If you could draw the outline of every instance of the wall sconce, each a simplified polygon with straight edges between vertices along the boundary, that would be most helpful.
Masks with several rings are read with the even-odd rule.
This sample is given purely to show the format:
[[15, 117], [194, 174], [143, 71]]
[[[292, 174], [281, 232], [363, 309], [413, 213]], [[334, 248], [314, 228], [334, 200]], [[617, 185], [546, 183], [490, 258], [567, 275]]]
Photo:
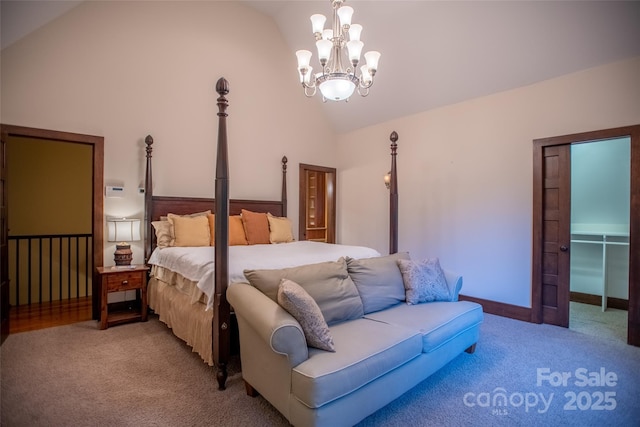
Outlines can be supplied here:
[[391, 173], [390, 171], [385, 175], [384, 176], [384, 182], [387, 189], [390, 189], [391, 177]]
[[108, 241], [113, 242], [118, 242], [116, 245], [116, 250], [114, 253], [114, 259], [116, 266], [127, 266], [131, 264], [132, 258], [132, 251], [128, 242], [134, 241], [138, 241], [141, 239], [140, 228], [141, 220], [136, 218], [107, 218], [108, 234]]

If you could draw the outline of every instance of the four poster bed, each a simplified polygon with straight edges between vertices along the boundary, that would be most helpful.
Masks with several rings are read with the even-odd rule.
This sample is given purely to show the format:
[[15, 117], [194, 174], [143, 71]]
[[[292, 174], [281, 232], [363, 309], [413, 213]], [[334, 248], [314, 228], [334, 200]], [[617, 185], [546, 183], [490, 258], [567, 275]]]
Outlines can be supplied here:
[[[286, 183], [287, 157], [282, 158], [282, 183], [281, 200], [275, 201], [229, 199], [227, 134], [226, 129], [228, 82], [222, 77], [216, 84], [219, 123], [215, 180], [215, 198], [174, 197], [154, 196], [152, 184], [152, 151], [153, 139], [149, 134], [146, 138], [145, 213], [145, 261], [151, 268], [148, 286], [148, 303], [161, 320], [171, 328], [174, 334], [183, 340], [209, 364], [216, 367], [216, 375], [220, 390], [224, 389], [227, 376], [227, 365], [237, 332], [231, 308], [226, 298], [227, 285], [246, 280], [242, 274], [245, 269], [281, 268], [327, 261], [334, 261], [343, 256], [366, 258], [380, 255], [377, 251], [364, 247], [289, 240], [276, 244], [229, 244], [229, 239], [238, 229], [229, 221], [243, 214], [247, 217], [268, 214], [268, 220], [287, 220], [287, 190]], [[194, 247], [177, 245], [177, 236], [173, 236], [176, 247], [161, 246], [159, 231], [168, 218], [177, 221], [190, 221], [194, 217], [207, 216], [212, 237], [210, 243]], [[397, 252], [397, 189], [395, 157], [397, 134], [392, 134], [392, 154], [390, 251]], [[179, 222], [170, 222], [175, 226], [171, 231], [176, 233]]]

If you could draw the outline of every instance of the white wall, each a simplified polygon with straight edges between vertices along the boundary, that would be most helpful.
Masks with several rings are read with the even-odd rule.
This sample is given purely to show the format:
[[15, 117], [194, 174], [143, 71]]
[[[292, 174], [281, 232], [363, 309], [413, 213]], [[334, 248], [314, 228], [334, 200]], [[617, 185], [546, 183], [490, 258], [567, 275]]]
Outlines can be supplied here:
[[460, 272], [464, 277], [463, 294], [526, 307], [531, 307], [532, 156], [534, 139], [629, 125], [640, 123], [640, 58], [634, 58], [539, 83], [384, 123], [339, 136], [338, 146], [339, 168], [339, 236], [343, 243], [365, 243], [383, 252], [388, 251], [388, 193], [381, 178], [389, 169], [389, 135], [392, 130], [398, 131], [399, 227], [399, 249], [409, 251], [413, 258], [439, 257], [443, 266]]
[[[571, 291], [602, 296], [605, 280], [607, 285], [607, 296], [628, 300], [629, 256], [630, 190], [630, 137], [571, 145], [571, 223], [572, 233], [571, 256]], [[573, 240], [602, 242], [604, 234], [608, 235], [607, 239], [610, 243], [604, 248], [602, 243], [593, 243], [573, 242]], [[606, 262], [606, 274], [602, 269]]]
[[[1, 123], [105, 136], [105, 184], [125, 184], [126, 196], [121, 199], [105, 198], [105, 216], [143, 216], [143, 197], [136, 192], [144, 177], [144, 137], [150, 133], [155, 138], [153, 164], [155, 194], [212, 197], [214, 190], [215, 145], [217, 137], [217, 114], [215, 83], [222, 75], [230, 81], [228, 129], [230, 168], [230, 197], [279, 200], [281, 187], [280, 160], [284, 154], [289, 158], [288, 179], [290, 212], [297, 212], [298, 162], [334, 166], [335, 136], [322, 116], [318, 99], [305, 99], [298, 82], [295, 54], [286, 45], [272, 20], [253, 9], [234, 2], [86, 2], [2, 51], [1, 62]], [[142, 242], [133, 245], [134, 262], [142, 262]], [[112, 265], [113, 244], [105, 246], [105, 265]]]
[[630, 197], [630, 137], [611, 140], [572, 145], [571, 150], [571, 224], [591, 224], [621, 226], [628, 232], [629, 225]]

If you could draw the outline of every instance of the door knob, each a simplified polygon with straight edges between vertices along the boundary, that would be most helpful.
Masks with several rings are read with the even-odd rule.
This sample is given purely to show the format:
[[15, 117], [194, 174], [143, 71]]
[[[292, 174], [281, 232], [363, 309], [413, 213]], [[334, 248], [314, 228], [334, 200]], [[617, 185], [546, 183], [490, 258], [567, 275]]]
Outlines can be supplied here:
[[560, 245], [560, 249], [563, 253], [564, 252], [568, 251], [568, 247], [564, 245], [562, 245], [561, 247]]

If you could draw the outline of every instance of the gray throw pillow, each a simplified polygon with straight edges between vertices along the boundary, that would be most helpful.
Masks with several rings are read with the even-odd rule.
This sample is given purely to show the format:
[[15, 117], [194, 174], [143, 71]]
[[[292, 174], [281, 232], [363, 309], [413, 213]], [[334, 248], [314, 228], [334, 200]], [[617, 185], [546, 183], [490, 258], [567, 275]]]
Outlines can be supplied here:
[[303, 287], [319, 306], [328, 325], [348, 320], [359, 318], [364, 315], [362, 302], [355, 286], [348, 274], [345, 258], [341, 258], [337, 261], [320, 263], [281, 269], [245, 270], [244, 274], [250, 284], [258, 289], [277, 303], [277, 293], [279, 285], [284, 278], [291, 280]]
[[439, 262], [439, 258], [434, 258], [421, 261], [398, 260], [397, 263], [402, 274], [406, 295], [406, 300], [407, 304], [417, 304], [425, 302], [438, 301], [451, 301], [451, 297], [444, 274]]
[[277, 298], [277, 302], [281, 306], [295, 318], [301, 326], [307, 342], [308, 346], [328, 351], [335, 352], [334, 342], [328, 326], [319, 307], [310, 295], [298, 284], [288, 279], [283, 279], [278, 289]]
[[409, 253], [403, 252], [385, 256], [361, 259], [347, 258], [347, 266], [349, 274], [358, 290], [362, 300], [365, 314], [382, 310], [405, 301], [405, 290], [401, 273], [396, 260], [410, 260]]

